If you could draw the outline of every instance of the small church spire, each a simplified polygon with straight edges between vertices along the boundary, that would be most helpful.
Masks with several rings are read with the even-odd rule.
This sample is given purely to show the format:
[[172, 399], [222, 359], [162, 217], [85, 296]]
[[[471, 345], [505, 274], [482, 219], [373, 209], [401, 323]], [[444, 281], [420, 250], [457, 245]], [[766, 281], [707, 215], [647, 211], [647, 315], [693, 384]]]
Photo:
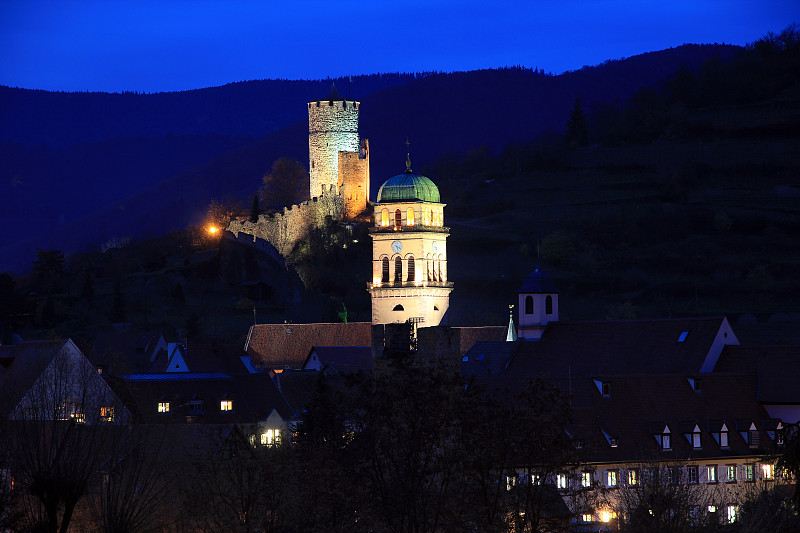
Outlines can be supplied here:
[[507, 334], [506, 341], [509, 342], [515, 342], [518, 338], [516, 328], [513, 321], [513, 313], [514, 305], [509, 305], [509, 322], [507, 330]]
[[408, 174], [412, 174], [411, 164], [410, 157], [410, 142], [408, 138], [408, 136], [406, 141], [407, 149], [407, 154], [406, 169], [405, 173]]

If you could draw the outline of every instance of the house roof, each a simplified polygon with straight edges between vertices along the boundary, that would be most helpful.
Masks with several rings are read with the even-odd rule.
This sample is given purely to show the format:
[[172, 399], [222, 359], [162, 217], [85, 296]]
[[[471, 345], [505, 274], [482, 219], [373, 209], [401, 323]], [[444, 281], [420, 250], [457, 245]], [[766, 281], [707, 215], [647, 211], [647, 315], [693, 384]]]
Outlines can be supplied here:
[[[267, 374], [177, 373], [141, 374], [123, 376], [141, 418], [150, 423], [170, 424], [187, 422], [190, 417], [196, 417], [196, 421], [205, 424], [254, 423], [267, 418], [274, 408], [283, 419], [291, 419], [292, 413], [285, 399]], [[230, 400], [233, 404], [232, 411], [221, 411], [221, 400]], [[202, 410], [200, 414], [191, 410], [191, 403], [202, 401]], [[169, 402], [169, 412], [158, 413], [159, 402]]]
[[302, 368], [310, 351], [313, 346], [371, 346], [371, 322], [354, 322], [350, 323], [275, 324], [260, 324], [251, 326], [245, 348], [256, 366], [266, 369]]
[[757, 375], [759, 385], [758, 400], [763, 403], [774, 404], [800, 404], [800, 346], [773, 346], [726, 346], [723, 351], [715, 367], [713, 372], [727, 372], [750, 373]]
[[71, 340], [54, 340], [50, 341], [23, 341], [13, 345], [6, 345], [0, 346], [0, 359], [4, 360], [0, 370], [0, 416], [7, 416], [18, 403], [56, 356], [64, 350], [71, 349], [79, 353], [80, 352]]
[[[772, 451], [774, 444], [765, 432], [775, 428], [765, 409], [756, 402], [757, 386], [754, 376], [738, 374], [703, 374], [702, 393], [695, 392], [686, 375], [664, 374], [620, 375], [609, 376], [585, 376], [568, 379], [545, 380], [557, 387], [568, 397], [573, 419], [564, 421], [564, 426], [574, 438], [584, 439], [590, 462], [632, 462], [675, 459], [722, 460], [728, 457], [759, 455]], [[522, 392], [530, 379], [513, 376], [479, 377], [475, 382], [491, 392], [507, 391], [511, 394]], [[758, 447], [751, 447], [738, 432], [737, 419], [740, 427], [754, 423], [759, 431], [760, 442]], [[654, 435], [664, 430], [665, 426], [669, 428], [671, 444], [670, 451], [660, 449]], [[711, 433], [719, 430], [723, 423], [727, 424], [729, 447], [724, 449]], [[696, 450], [685, 434], [696, 427], [700, 428], [701, 448]], [[607, 398], [602, 393], [602, 382], [609, 383]], [[611, 438], [616, 440], [616, 446], [612, 446]]]
[[323, 367], [329, 367], [340, 373], [347, 373], [356, 372], [362, 370], [366, 371], [372, 369], [372, 350], [371, 346], [314, 346], [310, 351], [306, 363], [315, 353]]
[[95, 342], [87, 357], [95, 366], [106, 366], [111, 373], [118, 374], [147, 371], [151, 369], [155, 358], [159, 354], [153, 353], [164, 336], [159, 332], [132, 333], [126, 332], [100, 333], [96, 338]]
[[478, 327], [458, 327], [460, 334], [460, 352], [462, 356], [477, 343], [490, 341], [501, 342], [505, 340], [507, 332], [507, 326], [480, 326]]
[[519, 348], [519, 344], [523, 341], [509, 342], [498, 342], [478, 342], [462, 357], [461, 370], [463, 376], [500, 376], [505, 373], [507, 365], [513, 354]]
[[[646, 373], [691, 373], [700, 371], [726, 320], [722, 317], [704, 318], [586, 322], [552, 322], [548, 324], [540, 340], [521, 342], [509, 365], [507, 372], [515, 375], [548, 377], [561, 376], [585, 376], [593, 374]], [[728, 342], [737, 342], [733, 336]]]
[[189, 344], [186, 349], [184, 356], [185, 361], [191, 372], [211, 372], [236, 373], [247, 372], [248, 370], [242, 359], [243, 356], [248, 356], [244, 349], [236, 345], [208, 344]]
[[[685, 375], [654, 374], [650, 375], [619, 375], [603, 378], [582, 378], [573, 381], [572, 388], [579, 393], [573, 395], [575, 423], [597, 444], [594, 459], [600, 461], [621, 461], [661, 459], [720, 459], [762, 454], [774, 447], [764, 430], [768, 414], [756, 401], [757, 385], [753, 377], [745, 375], [703, 375], [702, 393], [695, 392]], [[759, 446], [752, 448], [737, 431], [736, 420], [745, 420], [756, 425], [761, 435]], [[717, 421], [723, 421], [728, 427], [729, 448], [723, 448], [711, 434]], [[669, 427], [671, 446], [669, 451], [660, 449], [654, 435], [663, 431], [665, 427]], [[686, 434], [696, 426], [700, 429], [701, 448], [695, 449]], [[610, 396], [605, 398], [595, 381], [610, 383]], [[610, 438], [617, 439], [617, 447], [612, 447]]]

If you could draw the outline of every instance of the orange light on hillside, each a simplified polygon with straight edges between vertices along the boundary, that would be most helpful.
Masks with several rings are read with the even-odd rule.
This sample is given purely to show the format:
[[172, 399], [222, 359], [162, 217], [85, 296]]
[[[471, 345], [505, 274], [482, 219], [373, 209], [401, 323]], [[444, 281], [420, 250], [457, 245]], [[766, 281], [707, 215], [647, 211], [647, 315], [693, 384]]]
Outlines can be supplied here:
[[216, 233], [218, 231], [216, 227], [212, 226], [210, 226], [208, 230], [212, 235]]

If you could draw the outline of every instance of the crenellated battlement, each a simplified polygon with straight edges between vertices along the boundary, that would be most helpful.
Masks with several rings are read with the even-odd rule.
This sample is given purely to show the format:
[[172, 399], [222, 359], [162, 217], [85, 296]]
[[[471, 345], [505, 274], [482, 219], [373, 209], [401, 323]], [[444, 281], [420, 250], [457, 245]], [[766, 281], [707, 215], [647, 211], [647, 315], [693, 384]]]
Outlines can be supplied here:
[[326, 218], [330, 217], [334, 220], [341, 220], [344, 208], [344, 201], [342, 196], [337, 193], [335, 184], [322, 187], [322, 194], [307, 201], [286, 207], [280, 212], [267, 215], [262, 214], [255, 223], [248, 219], [232, 221], [227, 228], [238, 240], [240, 233], [251, 236], [254, 243], [262, 239], [272, 244], [283, 256], [287, 256], [292, 251], [296, 244], [306, 237], [312, 228], [323, 226]]

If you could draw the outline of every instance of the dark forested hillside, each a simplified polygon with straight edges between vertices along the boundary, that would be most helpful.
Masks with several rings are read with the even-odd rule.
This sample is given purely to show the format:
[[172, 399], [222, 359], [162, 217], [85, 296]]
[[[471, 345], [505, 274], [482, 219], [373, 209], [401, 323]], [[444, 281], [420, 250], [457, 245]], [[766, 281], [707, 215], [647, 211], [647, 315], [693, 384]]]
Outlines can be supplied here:
[[[25, 269], [38, 248], [59, 248], [68, 252], [94, 246], [114, 236], [152, 236], [196, 222], [212, 197], [236, 197], [246, 202], [276, 158], [286, 156], [307, 162], [306, 101], [326, 96], [332, 80], [305, 82], [270, 80], [230, 84], [222, 87], [175, 93], [150, 94], [58, 93], [0, 88], [0, 136], [4, 166], [0, 170], [0, 225], [13, 229], [0, 235], [0, 271]], [[406, 137], [412, 141], [412, 161], [418, 169], [448, 154], [460, 156], [482, 146], [495, 153], [510, 143], [526, 142], [549, 130], [561, 131], [577, 96], [589, 107], [626, 100], [642, 86], [656, 86], [682, 66], [692, 72], [711, 57], [723, 61], [737, 53], [738, 47], [686, 45], [553, 76], [537, 70], [516, 68], [444, 74], [360, 76], [352, 79], [352, 95], [362, 101], [361, 131], [371, 142], [373, 196], [380, 182], [403, 169]], [[340, 93], [350, 93], [348, 80], [337, 80]]]

